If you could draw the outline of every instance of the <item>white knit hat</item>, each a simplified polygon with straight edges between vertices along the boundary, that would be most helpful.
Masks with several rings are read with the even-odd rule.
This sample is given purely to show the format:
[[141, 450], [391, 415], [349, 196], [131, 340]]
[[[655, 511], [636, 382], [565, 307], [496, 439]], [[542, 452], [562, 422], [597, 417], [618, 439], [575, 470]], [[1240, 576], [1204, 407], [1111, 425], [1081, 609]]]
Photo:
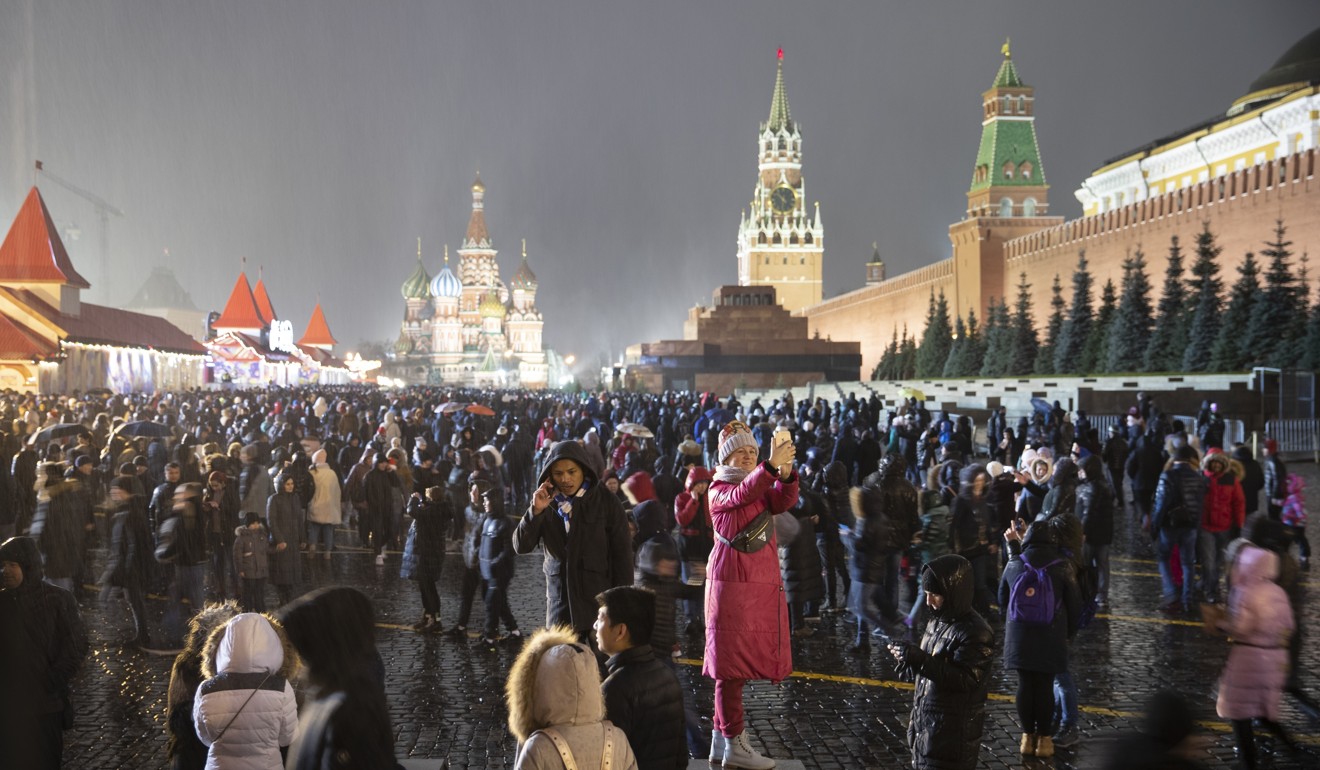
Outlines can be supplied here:
[[734, 451], [745, 446], [759, 448], [748, 427], [741, 422], [734, 420], [726, 424], [721, 430], [721, 437], [718, 451], [720, 464], [724, 464]]

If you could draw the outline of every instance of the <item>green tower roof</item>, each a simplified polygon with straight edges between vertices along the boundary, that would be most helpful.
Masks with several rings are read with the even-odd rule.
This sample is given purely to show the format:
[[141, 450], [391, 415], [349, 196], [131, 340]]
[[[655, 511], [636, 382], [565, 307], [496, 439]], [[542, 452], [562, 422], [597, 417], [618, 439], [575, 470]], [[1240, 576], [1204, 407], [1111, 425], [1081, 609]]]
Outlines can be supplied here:
[[[994, 187], [1038, 187], [1046, 184], [1034, 127], [1034, 117], [1027, 115], [1004, 115], [996, 113], [984, 123], [974, 169], [986, 168], [987, 173], [979, 177], [974, 171], [970, 193]], [[1030, 89], [1020, 79], [1008, 53], [1008, 43], [1004, 47], [1005, 59], [1001, 66], [992, 89], [1003, 87]], [[1005, 178], [1004, 169], [1011, 162], [1014, 172], [1011, 178]], [[1021, 172], [1026, 163], [1030, 163], [1030, 177], [1025, 177]]]

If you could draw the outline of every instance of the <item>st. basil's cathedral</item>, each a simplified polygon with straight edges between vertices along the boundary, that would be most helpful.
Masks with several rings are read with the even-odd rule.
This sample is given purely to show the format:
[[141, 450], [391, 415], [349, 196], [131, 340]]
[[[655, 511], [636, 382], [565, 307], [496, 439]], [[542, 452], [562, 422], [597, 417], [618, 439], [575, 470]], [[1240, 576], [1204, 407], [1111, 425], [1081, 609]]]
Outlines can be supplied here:
[[478, 176], [472, 187], [472, 212], [458, 256], [457, 273], [451, 268], [447, 246], [442, 268], [433, 276], [424, 268], [419, 241], [416, 269], [400, 287], [406, 310], [394, 351], [397, 371], [406, 374], [407, 381], [469, 386], [542, 388], [548, 385], [548, 365], [542, 342], [543, 317], [535, 304], [537, 280], [528, 263], [525, 240], [520, 264], [507, 285], [500, 277], [497, 256], [484, 216], [485, 187]]

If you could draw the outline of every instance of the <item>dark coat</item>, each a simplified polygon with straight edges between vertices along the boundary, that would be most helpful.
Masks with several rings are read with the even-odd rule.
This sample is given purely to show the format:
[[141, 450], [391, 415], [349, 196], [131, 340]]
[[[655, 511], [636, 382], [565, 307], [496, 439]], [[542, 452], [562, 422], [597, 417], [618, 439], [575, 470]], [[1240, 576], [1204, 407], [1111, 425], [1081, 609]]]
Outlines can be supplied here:
[[571, 526], [567, 532], [553, 502], [538, 514], [529, 507], [519, 522], [513, 538], [516, 553], [529, 553], [540, 544], [544, 552], [544, 570], [547, 580], [546, 625], [569, 624], [584, 638], [589, 634], [597, 614], [596, 595], [612, 587], [631, 584], [633, 557], [627, 520], [620, 502], [598, 479], [595, 464], [591, 462], [584, 447], [570, 440], [553, 445], [546, 458], [537, 483], [544, 483], [549, 479], [551, 466], [559, 460], [571, 460], [581, 468], [586, 488], [572, 502]]
[[[984, 465], [972, 464], [961, 469], [959, 473], [959, 492], [950, 506], [950, 546], [953, 552], [970, 560], [988, 554], [988, 545], [994, 533], [990, 531], [993, 514], [988, 502], [992, 481]], [[975, 495], [976, 478], [982, 478], [983, 482], [980, 498]]]
[[1005, 568], [999, 588], [999, 605], [1007, 612], [1012, 588], [1024, 570], [1022, 559], [1039, 568], [1054, 561], [1060, 561], [1048, 569], [1057, 605], [1052, 624], [1048, 626], [1032, 626], [1010, 619], [1006, 622], [1004, 642], [1004, 668], [1057, 674], [1067, 670], [1068, 643], [1076, 633], [1082, 608], [1082, 598], [1072, 562], [1061, 552], [1052, 529], [1040, 522], [1029, 528], [1021, 555], [1010, 559]]
[[908, 732], [914, 768], [970, 770], [976, 767], [984, 728], [985, 706], [994, 651], [994, 633], [984, 619], [971, 608], [974, 593], [972, 567], [967, 560], [955, 555], [945, 555], [933, 560], [923, 568], [922, 581], [945, 599], [940, 609], [930, 611], [932, 616], [918, 650], [911, 650], [897, 668], [900, 673], [915, 678], [915, 693]]
[[1241, 483], [1245, 499], [1245, 512], [1248, 517], [1259, 509], [1260, 491], [1264, 488], [1265, 482], [1262, 466], [1252, 457], [1249, 449], [1244, 446], [1233, 449], [1232, 457], [1240, 462], [1244, 472]]
[[1086, 481], [1078, 485], [1076, 491], [1076, 513], [1081, 521], [1086, 543], [1095, 546], [1112, 544], [1114, 535], [1114, 499], [1111, 487], [1103, 478], [1092, 479], [1088, 470], [1088, 477]]
[[481, 525], [479, 560], [481, 576], [488, 584], [498, 586], [507, 586], [513, 579], [516, 561], [516, 553], [511, 545], [515, 527], [515, 521], [501, 512], [486, 512]]
[[608, 674], [602, 685], [607, 719], [626, 734], [640, 770], [676, 770], [688, 767], [688, 756], [684, 733], [685, 721], [681, 687], [674, 672], [656, 657], [650, 644], [636, 646], [611, 656], [606, 664]]
[[112, 517], [111, 541], [104, 578], [111, 586], [146, 586], [155, 572], [154, 539], [149, 527], [142, 498], [134, 496], [131, 500], [119, 509]]
[[[301, 555], [300, 546], [304, 540], [306, 525], [305, 510], [296, 491], [291, 493], [280, 491], [270, 497], [267, 502], [266, 523], [270, 533], [271, 547], [269, 551], [270, 579], [271, 585], [296, 585], [301, 583]], [[287, 544], [284, 551], [276, 551], [275, 546], [282, 542]]]
[[45, 488], [50, 498], [38, 503], [30, 532], [37, 541], [44, 558], [45, 576], [49, 578], [69, 578], [77, 574], [82, 564], [84, 542], [87, 535], [85, 526], [93, 523], [90, 510], [84, 507], [77, 492], [78, 482], [57, 479], [53, 485]]
[[469, 505], [464, 508], [464, 518], [466, 526], [464, 533], [462, 550], [465, 569], [479, 569], [479, 556], [482, 526], [485, 518], [485, 512]]
[[1148, 432], [1136, 440], [1125, 464], [1126, 474], [1132, 481], [1132, 487], [1135, 492], [1150, 491], [1156, 488], [1164, 463], [1161, 439], [1153, 432]]
[[1188, 528], [1197, 528], [1200, 523], [1208, 487], [1205, 477], [1188, 463], [1174, 463], [1171, 468], [1160, 475], [1156, 492], [1151, 524], [1152, 530], [1157, 532], [1163, 528], [1171, 527], [1174, 517], [1170, 515], [1177, 509], [1183, 509], [1191, 522]]
[[48, 714], [63, 711], [69, 696], [69, 684], [81, 666], [88, 652], [88, 642], [75, 600], [68, 591], [43, 582], [43, 568], [35, 541], [24, 536], [8, 539], [0, 548], [0, 560], [18, 563], [23, 570], [24, 580], [17, 588], [0, 590], [0, 679], [7, 693], [0, 703], [0, 717], [9, 720], [16, 718], [14, 709], [23, 714]]
[[914, 488], [904, 477], [904, 462], [896, 456], [890, 454], [881, 463], [878, 471], [866, 480], [860, 494], [860, 514], [849, 533], [849, 545], [852, 555], [849, 568], [850, 578], [858, 582], [872, 584], [884, 582], [889, 556], [909, 543], [913, 534], [920, 529], [919, 510]]
[[662, 561], [670, 561], [675, 567], [680, 557], [679, 547], [664, 526], [664, 507], [656, 500], [649, 500], [641, 503], [633, 510], [638, 530], [636, 538], [639, 542], [634, 575], [634, 585], [651, 590], [655, 595], [655, 620], [650, 643], [654, 650], [670, 651], [676, 639], [675, 624], [677, 599], [690, 593], [692, 598], [700, 596], [700, 588], [691, 589], [680, 582], [676, 575], [662, 573], [659, 566]]
[[824, 500], [817, 494], [801, 489], [797, 505], [786, 513], [797, 518], [798, 532], [791, 540], [780, 539], [778, 553], [787, 601], [801, 603], [821, 600], [826, 595], [820, 556], [816, 541], [816, 531], [810, 518], [815, 515], [824, 518]]
[[411, 497], [406, 511], [413, 520], [408, 532], [403, 552], [400, 573], [401, 578], [418, 580], [439, 578], [444, 561], [446, 535], [452, 525], [453, 509], [446, 494], [440, 502], [433, 502], [421, 497]]

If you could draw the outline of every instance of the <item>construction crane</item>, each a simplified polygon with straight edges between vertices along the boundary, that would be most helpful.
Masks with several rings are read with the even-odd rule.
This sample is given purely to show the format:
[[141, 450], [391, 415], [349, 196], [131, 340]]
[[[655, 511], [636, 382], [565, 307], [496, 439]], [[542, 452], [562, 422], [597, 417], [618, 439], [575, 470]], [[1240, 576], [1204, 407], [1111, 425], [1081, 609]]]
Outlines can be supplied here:
[[100, 222], [100, 260], [101, 278], [105, 285], [105, 297], [107, 301], [110, 296], [110, 273], [108, 265], [109, 246], [108, 241], [110, 216], [125, 217], [124, 212], [93, 193], [70, 182], [44, 168], [42, 161], [36, 160], [35, 167], [37, 173], [87, 201], [96, 208]]

